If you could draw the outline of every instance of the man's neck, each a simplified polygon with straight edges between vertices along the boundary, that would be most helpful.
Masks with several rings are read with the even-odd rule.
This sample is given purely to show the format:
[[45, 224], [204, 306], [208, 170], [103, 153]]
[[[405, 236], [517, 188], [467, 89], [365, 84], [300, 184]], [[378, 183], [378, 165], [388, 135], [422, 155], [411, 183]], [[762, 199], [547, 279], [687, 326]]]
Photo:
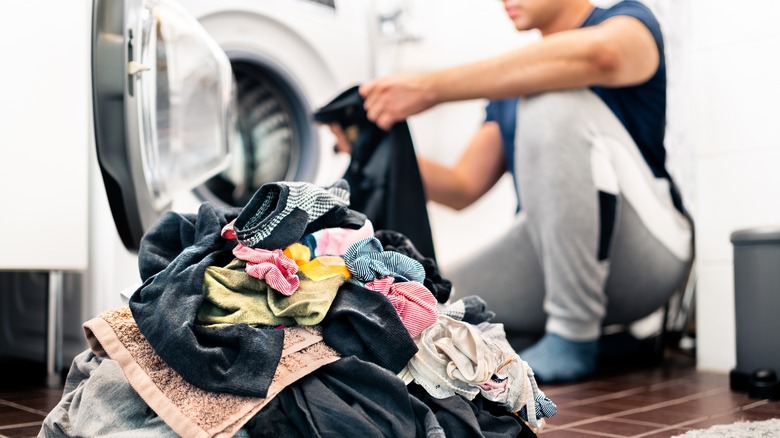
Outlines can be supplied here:
[[539, 29], [543, 35], [547, 35], [558, 32], [579, 28], [595, 7], [587, 0], [573, 0], [556, 18], [543, 28]]

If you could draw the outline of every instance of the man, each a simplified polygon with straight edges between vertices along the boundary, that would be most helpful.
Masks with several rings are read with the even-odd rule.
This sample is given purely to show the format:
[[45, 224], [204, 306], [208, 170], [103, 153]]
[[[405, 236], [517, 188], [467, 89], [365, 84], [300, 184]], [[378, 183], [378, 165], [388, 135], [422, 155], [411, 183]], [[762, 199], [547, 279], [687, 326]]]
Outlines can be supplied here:
[[[542, 40], [500, 56], [428, 74], [398, 74], [366, 83], [360, 89], [369, 118], [386, 130], [395, 122], [444, 102], [477, 98], [499, 99], [488, 104], [486, 120], [455, 165], [449, 168], [421, 158], [420, 167], [428, 199], [459, 209], [466, 207], [487, 192], [507, 170], [513, 174], [522, 210], [507, 236], [456, 269], [446, 272], [459, 295], [482, 295], [508, 333], [545, 333], [537, 343], [519, 355], [532, 366], [539, 380], [547, 382], [576, 380], [595, 371], [600, 329], [605, 324], [633, 322], [664, 305], [684, 276], [692, 260], [692, 229], [665, 166], [664, 134], [666, 102], [666, 79], [663, 42], [658, 22], [648, 8], [634, 0], [621, 1], [608, 9], [595, 8], [586, 0], [503, 0], [507, 15], [518, 30], [539, 29]], [[343, 134], [334, 129], [343, 145]]]

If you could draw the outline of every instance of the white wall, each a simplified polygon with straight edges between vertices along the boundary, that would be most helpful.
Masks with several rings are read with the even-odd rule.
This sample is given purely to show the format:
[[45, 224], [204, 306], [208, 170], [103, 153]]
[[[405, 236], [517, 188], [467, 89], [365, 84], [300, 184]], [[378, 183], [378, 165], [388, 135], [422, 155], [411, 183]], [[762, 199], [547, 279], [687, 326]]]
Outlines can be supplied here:
[[0, 196], [2, 216], [0, 220], [0, 270], [84, 270], [87, 263], [87, 174], [89, 86], [89, 4], [85, 2], [52, 2], [44, 4], [34, 1], [14, 5], [14, 19], [7, 15], [0, 30], [0, 48], [3, 54], [3, 68], [0, 75], [3, 90], [0, 105]]
[[777, 169], [780, 158], [780, 137], [777, 106], [780, 101], [780, 51], [780, 30], [776, 25], [780, 12], [780, 3], [760, 0], [745, 0], [738, 5], [726, 0], [691, 0], [691, 44], [685, 55], [691, 67], [689, 87], [690, 131], [695, 153], [697, 242], [698, 263], [697, 326], [698, 366], [702, 369], [726, 371], [736, 365], [733, 270], [730, 235], [734, 230], [750, 226], [780, 224], [780, 173]]

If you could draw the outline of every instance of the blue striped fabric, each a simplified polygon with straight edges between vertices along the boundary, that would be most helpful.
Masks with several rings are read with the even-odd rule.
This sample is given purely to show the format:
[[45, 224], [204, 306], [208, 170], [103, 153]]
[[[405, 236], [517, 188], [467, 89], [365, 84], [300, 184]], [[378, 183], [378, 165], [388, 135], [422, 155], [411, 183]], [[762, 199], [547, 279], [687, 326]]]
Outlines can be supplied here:
[[425, 278], [425, 272], [423, 266], [417, 261], [400, 253], [392, 251], [384, 251], [380, 241], [374, 237], [369, 237], [358, 241], [348, 248], [343, 256], [347, 267], [354, 278], [363, 282], [368, 282], [376, 279], [390, 276], [402, 281], [414, 281], [422, 283]]

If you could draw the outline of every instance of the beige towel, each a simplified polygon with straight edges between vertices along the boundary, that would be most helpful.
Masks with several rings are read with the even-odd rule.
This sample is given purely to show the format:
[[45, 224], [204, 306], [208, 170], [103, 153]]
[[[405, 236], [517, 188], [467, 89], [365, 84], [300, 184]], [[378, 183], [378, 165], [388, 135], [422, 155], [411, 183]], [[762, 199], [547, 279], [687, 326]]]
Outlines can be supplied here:
[[323, 343], [321, 335], [315, 327], [293, 327], [285, 329], [284, 347], [281, 359], [269, 389], [267, 398], [257, 398], [205, 391], [188, 383], [159, 357], [139, 330], [129, 308], [125, 306], [104, 313], [84, 324], [85, 333], [91, 348], [96, 355], [110, 358], [118, 362], [131, 385], [151, 408], [177, 433], [185, 437], [231, 437], [279, 392], [287, 386], [322, 366], [340, 359], [338, 353]]

